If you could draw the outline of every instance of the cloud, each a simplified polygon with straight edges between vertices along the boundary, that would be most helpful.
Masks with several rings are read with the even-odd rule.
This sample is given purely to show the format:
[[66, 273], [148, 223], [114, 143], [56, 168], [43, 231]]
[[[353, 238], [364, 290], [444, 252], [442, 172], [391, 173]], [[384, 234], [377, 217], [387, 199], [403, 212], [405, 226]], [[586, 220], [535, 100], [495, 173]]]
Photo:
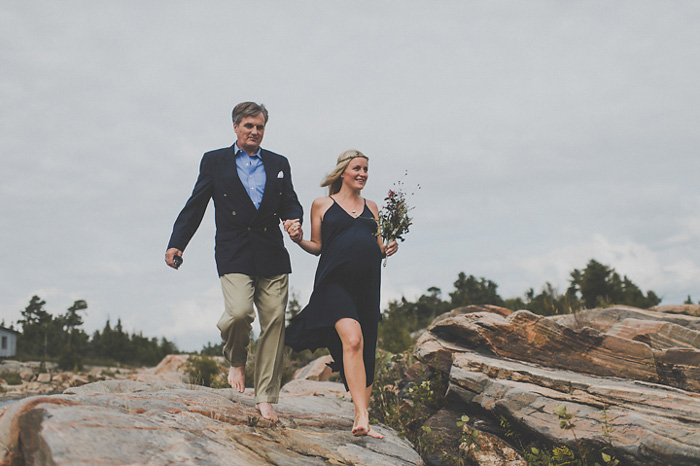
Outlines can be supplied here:
[[576, 269], [582, 270], [591, 259], [612, 267], [621, 275], [625, 275], [643, 290], [653, 290], [668, 303], [680, 303], [687, 293], [697, 290], [697, 284], [700, 280], [700, 268], [691, 260], [681, 257], [668, 257], [653, 250], [649, 246], [632, 241], [623, 242], [612, 240], [601, 234], [593, 234], [589, 240], [559, 248], [540, 256], [519, 258], [516, 262], [519, 270], [533, 283], [538, 279], [534, 277], [550, 277], [546, 280], [558, 287], [560, 292], [564, 291], [569, 284], [570, 272]]
[[166, 335], [181, 348], [194, 349], [201, 349], [205, 342], [210, 342], [217, 345], [221, 339], [216, 324], [223, 310], [223, 301], [220, 286], [213, 286], [195, 298], [182, 300], [167, 305], [167, 311], [163, 314], [164, 320], [159, 330], [162, 335]]

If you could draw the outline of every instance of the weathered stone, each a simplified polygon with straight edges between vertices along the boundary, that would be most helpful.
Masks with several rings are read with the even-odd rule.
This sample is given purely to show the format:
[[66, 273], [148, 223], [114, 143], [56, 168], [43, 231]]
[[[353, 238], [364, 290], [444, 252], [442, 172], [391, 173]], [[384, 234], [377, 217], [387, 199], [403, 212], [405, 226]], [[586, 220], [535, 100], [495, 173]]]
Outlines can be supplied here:
[[556, 410], [563, 406], [573, 417], [576, 437], [584, 444], [600, 447], [610, 444], [616, 457], [634, 465], [700, 465], [700, 360], [698, 338], [699, 318], [680, 314], [672, 315], [632, 308], [617, 306], [613, 308], [585, 311], [576, 316], [541, 317], [526, 311], [518, 311], [505, 318], [484, 313], [461, 314], [435, 321], [415, 346], [415, 355], [437, 368], [443, 368], [451, 358], [447, 399], [459, 399], [477, 411], [485, 410], [495, 417], [502, 416], [536, 436], [575, 449], [574, 432], [560, 428]]
[[45, 383], [41, 383], [37, 381], [33, 381], [24, 385], [23, 389], [24, 388], [27, 393], [38, 394], [43, 394], [56, 393], [57, 391], [54, 386]]
[[20, 370], [23, 366], [23, 364], [18, 361], [14, 360], [4, 360], [0, 362], [0, 371], [5, 372], [3, 371], [14, 372], [19, 372]]
[[416, 356], [427, 364], [440, 370], [447, 373], [452, 365], [453, 352], [462, 350], [458, 345], [452, 345], [448, 342], [436, 340], [430, 333], [426, 332], [418, 339], [415, 345], [415, 352]]
[[429, 370], [431, 370], [430, 366], [428, 366], [420, 361], [417, 361], [408, 367], [405, 372], [404, 376], [407, 380], [415, 383], [419, 383], [426, 379], [426, 375]]
[[464, 314], [477, 313], [481, 313], [485, 312], [499, 315], [505, 317], [506, 317], [514, 312], [509, 309], [493, 305], [470, 305], [462, 307], [456, 308], [435, 318], [434, 322], [437, 322], [443, 319]]
[[700, 317], [700, 304], [696, 305], [691, 305], [685, 304], [683, 305], [658, 305], [651, 308], [650, 310], [662, 313], [684, 314], [686, 315]]
[[189, 382], [189, 378], [184, 372], [189, 355], [185, 354], [183, 355], [167, 355], [155, 368], [146, 368], [131, 376], [132, 380], [149, 382], [152, 381], [165, 381], [175, 383], [184, 383]]
[[619, 337], [642, 342], [654, 349], [663, 349], [681, 347], [687, 347], [700, 348], [700, 331], [690, 329], [677, 324], [663, 321], [656, 321], [632, 319], [625, 319], [620, 322], [610, 327], [607, 331], [607, 335], [614, 335]]
[[[604, 445], [603, 427], [609, 426], [610, 440], [619, 456], [638, 464], [661, 464], [688, 465], [695, 464], [700, 455], [700, 395], [656, 384], [628, 381], [623, 379], [605, 378], [546, 368], [469, 352], [455, 356], [455, 364], [450, 375], [450, 391], [457, 394], [466, 402], [474, 403], [490, 411], [505, 414], [552, 441], [563, 441], [573, 448], [574, 440], [571, 431], [559, 429], [556, 408], [561, 405], [574, 415], [575, 433], [581, 441]], [[677, 432], [685, 432], [681, 438]]]
[[51, 374], [47, 373], [39, 373], [37, 377], [37, 382], [46, 384], [51, 382], [52, 376], [51, 378]]
[[[577, 331], [560, 323], [565, 320], [547, 318], [520, 310], [505, 318], [498, 315], [485, 313], [464, 314], [435, 322], [429, 329], [432, 334], [459, 347], [492, 352], [498, 356], [601, 376], [613, 376], [658, 383], [668, 383], [681, 388], [700, 386], [700, 379], [693, 371], [679, 366], [674, 369], [683, 373], [682, 377], [672, 378], [659, 373], [655, 354], [651, 342], [652, 337], [627, 317], [618, 325], [608, 325], [608, 333], [586, 326]], [[686, 346], [695, 343], [696, 331], [666, 322], [650, 327], [664, 330], [653, 337], [657, 347], [668, 347], [669, 343]], [[445, 351], [459, 351], [458, 347], [446, 348], [431, 342], [429, 338], [422, 337], [417, 344], [417, 355], [422, 358], [439, 358], [443, 369], [448, 357]], [[642, 335], [647, 337], [638, 339], [628, 338]]]
[[460, 449], [470, 464], [477, 466], [527, 466], [527, 462], [513, 448], [498, 437], [492, 434], [485, 432], [480, 432], [477, 439], [472, 443], [464, 443], [460, 445]]
[[71, 377], [70, 381], [70, 385], [73, 386], [79, 386], [84, 385], [90, 382], [89, 378], [85, 377], [86, 376], [76, 375], [75, 374]]
[[332, 369], [327, 365], [332, 362], [332, 356], [328, 355], [316, 359], [305, 366], [297, 370], [293, 375], [293, 379], [305, 380], [328, 381], [332, 373]]
[[337, 395], [338, 384], [330, 383], [328, 392], [322, 390], [322, 382], [296, 381], [295, 392], [304, 392], [300, 385], [306, 383], [313, 384], [312, 394], [296, 396], [286, 393], [282, 395], [277, 410], [282, 420], [277, 426], [259, 418], [252, 395], [248, 393], [240, 394], [230, 389], [213, 389], [178, 383], [121, 381], [115, 380], [95, 383], [69, 389], [62, 395], [28, 398], [9, 407], [0, 416], [0, 445], [5, 445], [2, 464], [72, 464], [231, 465], [314, 465], [337, 464], [376, 465], [413, 465], [422, 463], [412, 446], [383, 425], [375, 428], [386, 436], [384, 440], [353, 436], [351, 432], [353, 413], [352, 403]]
[[656, 321], [662, 321], [674, 323], [695, 330], [700, 330], [700, 318], [688, 315], [659, 312], [652, 309], [648, 310], [640, 309], [628, 306], [620, 306], [619, 305], [608, 308], [585, 310], [570, 314], [546, 317], [547, 319], [555, 321], [562, 325], [578, 331], [583, 327], [587, 326], [605, 332], [611, 327], [626, 319], [630, 319]]

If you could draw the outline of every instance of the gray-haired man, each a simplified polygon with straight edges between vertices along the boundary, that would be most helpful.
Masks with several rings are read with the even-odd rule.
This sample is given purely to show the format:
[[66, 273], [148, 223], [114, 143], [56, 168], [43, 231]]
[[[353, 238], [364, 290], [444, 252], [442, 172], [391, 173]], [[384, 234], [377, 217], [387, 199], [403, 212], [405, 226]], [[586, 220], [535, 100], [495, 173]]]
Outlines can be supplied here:
[[289, 255], [284, 246], [280, 221], [293, 239], [301, 234], [300, 221], [304, 213], [293, 187], [289, 162], [285, 157], [260, 148], [268, 118], [267, 108], [253, 102], [242, 102], [233, 109], [232, 116], [237, 139], [233, 146], [205, 153], [201, 161], [199, 175], [191, 195], [175, 222], [165, 257], [166, 263], [177, 270], [176, 257], [180, 257], [200, 224], [210, 199], [214, 200], [216, 228], [215, 256], [225, 302], [225, 309], [217, 325], [224, 341], [224, 356], [230, 366], [228, 381], [234, 389], [243, 392], [245, 387], [246, 348], [255, 315], [254, 304], [260, 317], [261, 333], [257, 343], [255, 377], [255, 404], [264, 418], [278, 420], [272, 404], [278, 401], [280, 387], [284, 341], [284, 314], [288, 298], [288, 275], [291, 271]]

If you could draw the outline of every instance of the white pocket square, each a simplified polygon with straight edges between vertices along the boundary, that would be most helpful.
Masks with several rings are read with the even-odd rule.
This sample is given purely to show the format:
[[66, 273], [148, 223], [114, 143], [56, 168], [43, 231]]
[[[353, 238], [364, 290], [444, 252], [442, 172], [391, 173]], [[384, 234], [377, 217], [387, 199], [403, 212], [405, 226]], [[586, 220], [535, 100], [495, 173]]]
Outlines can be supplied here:
[[280, 179], [284, 178], [284, 174], [283, 171], [279, 171], [278, 175], [277, 176], [278, 179]]

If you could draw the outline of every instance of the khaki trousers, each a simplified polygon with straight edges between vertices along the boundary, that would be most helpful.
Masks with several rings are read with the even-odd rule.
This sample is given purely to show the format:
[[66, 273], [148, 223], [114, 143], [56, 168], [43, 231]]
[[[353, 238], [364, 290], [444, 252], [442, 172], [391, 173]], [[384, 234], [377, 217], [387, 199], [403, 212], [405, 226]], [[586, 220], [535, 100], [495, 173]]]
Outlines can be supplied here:
[[222, 287], [225, 303], [225, 310], [217, 324], [224, 342], [223, 356], [232, 367], [245, 366], [247, 359], [247, 347], [249, 343], [252, 324], [255, 319], [254, 303], [258, 311], [261, 330], [255, 355], [255, 403], [269, 402], [278, 403], [282, 371], [285, 322], [285, 311], [288, 299], [288, 273], [271, 277], [258, 277], [235, 273], [221, 276]]

